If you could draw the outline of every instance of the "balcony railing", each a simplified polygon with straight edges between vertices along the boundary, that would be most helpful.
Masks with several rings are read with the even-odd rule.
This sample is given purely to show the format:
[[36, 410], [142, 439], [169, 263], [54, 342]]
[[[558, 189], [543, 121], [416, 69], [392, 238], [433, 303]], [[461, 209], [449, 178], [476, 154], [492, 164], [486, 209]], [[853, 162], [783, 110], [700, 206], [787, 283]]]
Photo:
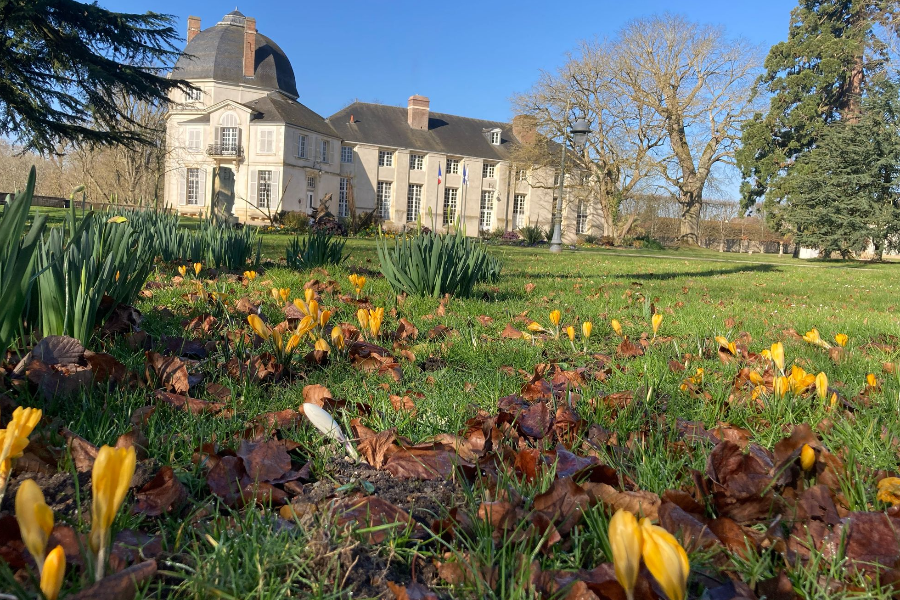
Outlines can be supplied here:
[[242, 158], [244, 155], [242, 146], [238, 146], [225, 144], [209, 144], [206, 152], [208, 156], [219, 157], [227, 157]]

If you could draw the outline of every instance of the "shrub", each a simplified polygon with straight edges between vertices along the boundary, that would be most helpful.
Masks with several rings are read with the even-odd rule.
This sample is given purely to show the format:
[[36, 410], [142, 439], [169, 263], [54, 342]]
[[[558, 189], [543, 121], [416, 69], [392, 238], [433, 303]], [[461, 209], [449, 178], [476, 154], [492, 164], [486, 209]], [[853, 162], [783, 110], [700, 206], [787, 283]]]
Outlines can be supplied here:
[[310, 224], [310, 232], [315, 233], [322, 233], [333, 236], [347, 236], [347, 230], [345, 226], [333, 217], [323, 216], [313, 220]]
[[652, 250], [663, 250], [664, 246], [657, 240], [650, 238], [649, 235], [644, 235], [633, 239], [633, 243], [634, 247]]
[[460, 232], [453, 234], [441, 234], [419, 231], [395, 237], [392, 248], [386, 235], [380, 235], [375, 242], [383, 273], [394, 290], [415, 295], [438, 297], [448, 294], [459, 296], [470, 296], [476, 283], [499, 277], [500, 263], [488, 253], [480, 240], [466, 237]]
[[501, 240], [505, 242], [513, 242], [520, 241], [521, 237], [519, 233], [513, 230], [508, 230], [502, 235]]
[[281, 214], [280, 218], [280, 222], [285, 228], [298, 233], [304, 233], [308, 231], [310, 218], [308, 214], [298, 211], [288, 211]]
[[35, 180], [35, 170], [32, 166], [25, 190], [13, 196], [8, 196], [6, 206], [0, 214], [0, 308], [0, 363], [5, 358], [6, 352], [21, 330], [22, 315], [32, 287], [35, 259], [42, 233], [46, 224], [46, 215], [37, 215], [26, 234], [25, 229], [32, 203]]
[[545, 232], [537, 223], [535, 225], [529, 224], [519, 228], [518, 233], [527, 246], [535, 246], [545, 240]]
[[347, 257], [343, 255], [343, 250], [346, 243], [346, 239], [340, 239], [327, 232], [316, 232], [302, 238], [298, 236], [293, 238], [286, 249], [286, 259], [288, 267], [296, 270], [307, 269], [329, 265], [340, 265]]

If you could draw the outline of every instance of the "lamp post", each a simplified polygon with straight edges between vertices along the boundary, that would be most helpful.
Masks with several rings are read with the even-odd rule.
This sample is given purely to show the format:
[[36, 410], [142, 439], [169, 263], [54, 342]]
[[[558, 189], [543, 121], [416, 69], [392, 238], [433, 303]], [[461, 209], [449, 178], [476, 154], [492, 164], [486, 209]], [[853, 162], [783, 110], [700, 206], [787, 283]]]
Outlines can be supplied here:
[[[564, 192], [565, 178], [566, 140], [564, 139], [562, 145], [562, 152], [558, 198], [555, 207], [553, 218], [553, 229], [552, 238], [550, 242], [550, 251], [556, 253], [560, 252], [562, 248], [561, 229], [563, 196]], [[576, 149], [580, 149], [584, 144], [587, 134], [590, 133], [590, 124], [587, 120], [581, 119], [572, 123], [570, 130], [573, 136], [574, 145]]]

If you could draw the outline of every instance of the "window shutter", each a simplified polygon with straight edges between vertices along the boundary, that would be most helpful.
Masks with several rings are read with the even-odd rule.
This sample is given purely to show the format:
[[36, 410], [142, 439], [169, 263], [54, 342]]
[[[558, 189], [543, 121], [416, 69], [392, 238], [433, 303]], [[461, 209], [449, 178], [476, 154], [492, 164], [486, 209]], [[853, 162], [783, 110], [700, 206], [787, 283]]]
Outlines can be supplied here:
[[217, 144], [221, 144], [221, 127], [216, 126], [214, 132], [214, 138], [213, 143], [219, 145]]
[[300, 135], [297, 135], [295, 139], [294, 146], [294, 155], [295, 157], [299, 157], [301, 156], [300, 151]]
[[186, 200], [187, 168], [179, 168], [177, 174], [178, 172], [178, 204], [182, 206], [186, 204]]
[[250, 169], [250, 181], [249, 198], [249, 202], [251, 206], [257, 206], [257, 169]]
[[201, 167], [197, 170], [199, 170], [199, 179], [198, 202], [199, 206], [205, 206], [207, 197], [206, 194], [206, 176], [207, 174], [206, 169]]
[[241, 128], [237, 128], [236, 144], [237, 152], [240, 153], [241, 146], [242, 142], [241, 140], [242, 138], [242, 130]]
[[334, 145], [331, 141], [326, 141], [327, 146], [327, 150], [328, 162], [330, 164], [334, 164]]
[[274, 209], [278, 208], [282, 197], [282, 192], [280, 184], [280, 170], [273, 170], [271, 175], [270, 208]]

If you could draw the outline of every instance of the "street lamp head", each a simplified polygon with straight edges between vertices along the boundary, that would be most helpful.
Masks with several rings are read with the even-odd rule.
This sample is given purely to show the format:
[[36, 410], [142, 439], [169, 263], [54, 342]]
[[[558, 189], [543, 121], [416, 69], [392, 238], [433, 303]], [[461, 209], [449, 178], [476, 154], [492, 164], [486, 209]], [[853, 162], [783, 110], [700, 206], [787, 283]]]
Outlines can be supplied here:
[[581, 119], [574, 122], [571, 127], [571, 132], [573, 136], [576, 148], [581, 148], [585, 142], [587, 134], [591, 132], [590, 124], [587, 120]]

